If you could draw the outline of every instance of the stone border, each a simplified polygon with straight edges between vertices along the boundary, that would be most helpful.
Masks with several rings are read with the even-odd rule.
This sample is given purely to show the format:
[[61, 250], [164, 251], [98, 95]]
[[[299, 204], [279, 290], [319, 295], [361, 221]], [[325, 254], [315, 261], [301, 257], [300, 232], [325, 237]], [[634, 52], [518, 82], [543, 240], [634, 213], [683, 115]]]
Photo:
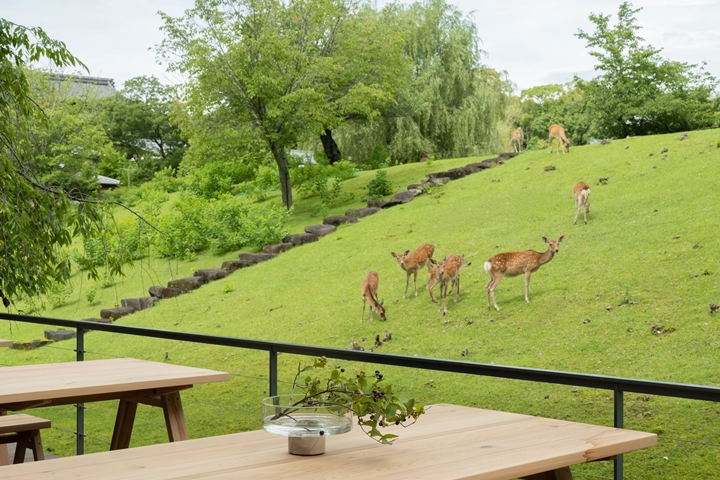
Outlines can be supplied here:
[[[287, 235], [282, 243], [262, 246], [263, 253], [239, 253], [239, 260], [228, 260], [223, 262], [220, 268], [197, 270], [193, 276], [169, 281], [167, 286], [151, 286], [148, 291], [150, 296], [131, 299], [122, 299], [120, 307], [100, 310], [100, 319], [85, 319], [89, 321], [110, 322], [132, 313], [152, 307], [158, 300], [175, 297], [192, 291], [207, 283], [221, 279], [241, 268], [246, 268], [271, 259], [281, 253], [297, 246], [318, 241], [319, 237], [327, 235], [335, 231], [339, 225], [357, 223], [360, 218], [376, 214], [384, 209], [410, 202], [416, 197], [426, 192], [428, 188], [447, 183], [501, 164], [519, 154], [515, 152], [499, 153], [498, 157], [441, 172], [430, 173], [418, 184], [410, 184], [406, 190], [397, 193], [387, 200], [367, 200], [367, 207], [359, 209], [348, 209], [344, 215], [335, 215], [323, 219], [323, 223], [305, 227], [305, 233]], [[33, 349], [51, 342], [47, 340], [43, 341], [36, 341], [15, 345], [11, 348]], [[60, 334], [52, 339], [58, 341], [63, 339]], [[46, 337], [52, 336], [52, 333], [46, 333]]]

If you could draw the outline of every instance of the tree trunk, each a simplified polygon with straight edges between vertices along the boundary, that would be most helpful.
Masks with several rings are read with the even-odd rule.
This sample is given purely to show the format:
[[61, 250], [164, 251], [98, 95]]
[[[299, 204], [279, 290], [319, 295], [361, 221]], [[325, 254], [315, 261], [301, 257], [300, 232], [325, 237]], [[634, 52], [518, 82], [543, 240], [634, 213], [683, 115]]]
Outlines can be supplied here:
[[321, 141], [326, 155], [329, 160], [330, 166], [337, 162], [341, 160], [341, 153], [336, 142], [332, 137], [332, 131], [326, 128], [325, 133], [320, 136]]
[[292, 190], [287, 161], [284, 149], [281, 145], [275, 142], [271, 142], [270, 147], [278, 167], [280, 183], [283, 205], [289, 210], [292, 206]]

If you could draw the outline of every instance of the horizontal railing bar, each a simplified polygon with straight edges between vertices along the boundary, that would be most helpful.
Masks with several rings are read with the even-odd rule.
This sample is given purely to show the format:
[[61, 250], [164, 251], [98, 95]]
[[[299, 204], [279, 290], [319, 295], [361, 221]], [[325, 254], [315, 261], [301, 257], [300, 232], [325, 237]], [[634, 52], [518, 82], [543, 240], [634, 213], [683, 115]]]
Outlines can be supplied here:
[[584, 387], [624, 392], [665, 396], [697, 400], [720, 401], [720, 388], [711, 386], [666, 382], [551, 370], [411, 356], [284, 343], [184, 332], [75, 320], [28, 316], [0, 312], [0, 319], [38, 324], [58, 326], [188, 342], [310, 356], [324, 356], [329, 358], [447, 372]]

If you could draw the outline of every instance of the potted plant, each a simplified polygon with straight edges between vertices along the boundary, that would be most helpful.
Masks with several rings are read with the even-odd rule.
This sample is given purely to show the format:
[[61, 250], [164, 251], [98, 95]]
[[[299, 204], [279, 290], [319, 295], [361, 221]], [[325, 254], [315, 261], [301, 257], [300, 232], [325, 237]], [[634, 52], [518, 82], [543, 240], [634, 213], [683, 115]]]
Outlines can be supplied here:
[[263, 429], [271, 433], [288, 436], [289, 453], [304, 455], [315, 455], [325, 452], [325, 436], [344, 433], [352, 429], [352, 416], [356, 416], [360, 427], [368, 436], [382, 444], [392, 444], [397, 435], [390, 433], [382, 433], [379, 429], [391, 425], [410, 426], [424, 411], [424, 406], [416, 403], [414, 399], [403, 402], [394, 394], [392, 385], [386, 382], [384, 376], [377, 369], [371, 376], [362, 371], [350, 374], [343, 368], [335, 366], [327, 377], [310, 374], [313, 370], [325, 369], [328, 363], [326, 357], [320, 357], [311, 365], [302, 367], [299, 363], [290, 394], [270, 397], [263, 400]]

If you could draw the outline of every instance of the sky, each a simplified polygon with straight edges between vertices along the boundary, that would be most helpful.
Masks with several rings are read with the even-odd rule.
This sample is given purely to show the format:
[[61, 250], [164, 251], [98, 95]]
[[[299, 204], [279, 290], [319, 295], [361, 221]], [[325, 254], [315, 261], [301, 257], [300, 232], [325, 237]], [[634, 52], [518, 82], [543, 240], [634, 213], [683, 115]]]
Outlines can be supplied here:
[[[142, 75], [154, 75], [164, 83], [178, 83], [185, 80], [176, 73], [167, 73], [165, 66], [157, 64], [153, 47], [163, 40], [159, 10], [176, 18], [193, 5], [193, 0], [0, 0], [0, 17], [18, 24], [42, 27], [50, 37], [66, 42], [69, 51], [89, 67], [90, 75], [114, 79], [119, 90], [125, 80]], [[486, 53], [482, 61], [492, 68], [506, 72], [519, 91], [533, 86], [568, 82], [575, 74], [587, 79], [594, 77], [594, 58], [587, 54], [584, 42], [573, 35], [580, 29], [592, 33], [595, 26], [587, 19], [590, 13], [612, 14], [615, 19], [620, 1], [594, 0], [563, 1], [559, 0], [515, 0], [511, 2], [476, 0], [447, 0], [476, 22], [481, 47]], [[643, 27], [639, 34], [652, 46], [663, 49], [660, 55], [667, 59], [697, 64], [707, 62], [707, 71], [720, 78], [720, 28], [716, 25], [720, 14], [720, 0], [635, 0], [632, 5], [644, 9], [637, 14], [638, 24]]]

